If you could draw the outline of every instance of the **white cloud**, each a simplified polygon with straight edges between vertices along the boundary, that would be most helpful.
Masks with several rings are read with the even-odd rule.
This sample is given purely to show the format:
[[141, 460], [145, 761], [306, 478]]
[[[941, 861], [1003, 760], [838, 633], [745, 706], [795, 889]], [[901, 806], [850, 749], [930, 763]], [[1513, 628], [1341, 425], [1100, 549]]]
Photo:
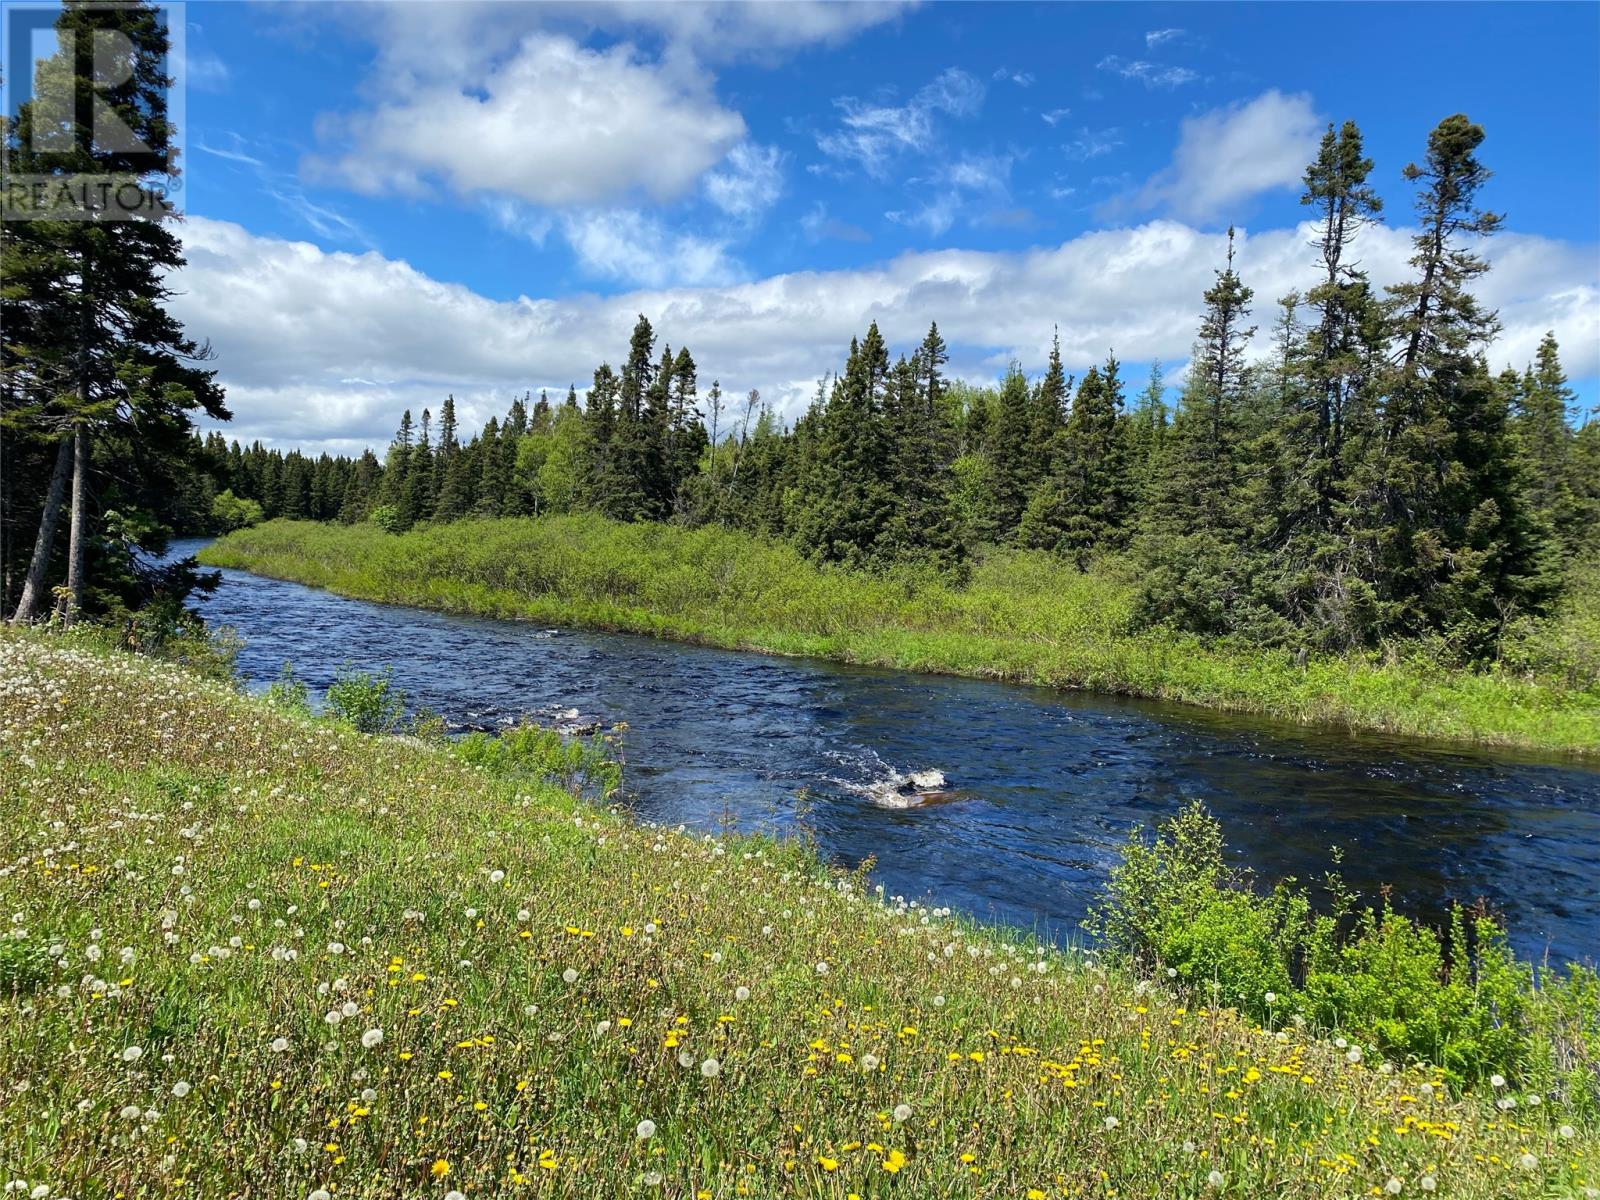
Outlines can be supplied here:
[[1146, 32], [1145, 39], [1147, 47], [1154, 48], [1175, 41], [1184, 37], [1186, 32], [1183, 28], [1165, 28]]
[[992, 77], [995, 81], [1008, 81], [1022, 88], [1031, 87], [1036, 81], [1035, 76], [1028, 72], [1022, 71], [1014, 71], [1007, 67], [1003, 66], [996, 69]]
[[1071, 114], [1070, 108], [1057, 108], [1041, 113], [1041, 118], [1049, 125], [1054, 127]]
[[933, 196], [913, 211], [896, 210], [885, 213], [887, 220], [937, 236], [946, 232], [974, 198], [987, 201], [992, 216], [995, 204], [1007, 201], [1010, 173], [1013, 161], [1010, 155], [991, 154], [987, 155], [964, 154], [939, 164], [930, 177], [910, 181], [914, 192], [926, 194], [931, 190]]
[[873, 177], [887, 178], [889, 164], [905, 151], [929, 149], [935, 142], [935, 114], [963, 117], [975, 115], [984, 100], [984, 85], [959, 68], [948, 68], [918, 91], [906, 105], [897, 106], [865, 103], [850, 95], [834, 101], [843, 113], [842, 128], [817, 137], [818, 148], [831, 157], [854, 161]]
[[728, 256], [726, 242], [671, 230], [655, 218], [633, 210], [615, 209], [569, 214], [561, 219], [562, 230], [583, 268], [592, 275], [643, 286], [659, 287], [673, 281], [689, 286], [729, 283], [742, 275], [742, 268]]
[[730, 216], [747, 221], [760, 216], [777, 201], [783, 190], [782, 153], [777, 147], [744, 142], [734, 147], [725, 160], [723, 168], [705, 176], [704, 187], [707, 199]]
[[1063, 151], [1067, 158], [1073, 161], [1085, 161], [1108, 154], [1123, 145], [1120, 128], [1093, 130], [1083, 126], [1073, 140], [1063, 145]]
[[[1043, 363], [1056, 324], [1068, 366], [1080, 372], [1113, 348], [1124, 361], [1183, 361], [1190, 351], [1201, 300], [1223, 255], [1223, 238], [1168, 219], [1085, 234], [1061, 244], [1011, 254], [952, 250], [912, 253], [863, 269], [799, 273], [721, 286], [653, 288], [614, 295], [495, 301], [376, 254], [329, 253], [307, 244], [253, 235], [235, 225], [192, 216], [181, 228], [190, 263], [175, 280], [174, 310], [195, 337], [211, 339], [236, 419], [227, 434], [321, 450], [386, 444], [401, 408], [435, 407], [453, 392], [468, 424], [480, 422], [526, 389], [583, 387], [600, 361], [618, 362], [637, 313], [647, 313], [663, 339], [692, 348], [703, 376], [737, 394], [755, 386], [794, 415], [808, 400], [816, 376], [838, 366], [850, 339], [876, 318], [894, 347], [913, 345], [935, 318], [952, 345], [952, 369], [970, 378], [992, 378], [1013, 355], [1035, 371]], [[1484, 301], [1499, 310], [1506, 331], [1489, 352], [1493, 366], [1527, 363], [1545, 329], [1555, 329], [1571, 376], [1600, 375], [1600, 270], [1594, 248], [1528, 235], [1501, 235], [1487, 244], [1495, 268], [1479, 284]], [[1242, 235], [1238, 267], [1258, 298], [1257, 324], [1270, 325], [1272, 298], [1315, 281], [1307, 226]], [[1378, 285], [1408, 276], [1409, 232], [1376, 226], [1362, 232], [1358, 254]], [[1268, 350], [1265, 332], [1254, 349]]]
[[600, 52], [584, 47], [563, 34], [528, 34], [513, 55], [476, 80], [444, 80], [402, 88], [371, 111], [322, 119], [319, 131], [348, 145], [333, 157], [308, 159], [307, 170], [372, 194], [393, 190], [428, 195], [436, 179], [446, 181], [459, 195], [499, 194], [557, 208], [600, 203], [639, 193], [661, 202], [681, 196], [746, 133], [742, 117], [720, 105], [697, 73], [681, 72], [645, 60], [625, 43]]
[[1175, 66], [1163, 66], [1140, 60], [1128, 60], [1115, 55], [1108, 55], [1097, 64], [1098, 69], [1116, 74], [1124, 78], [1139, 81], [1149, 88], [1161, 88], [1172, 89], [1199, 80], [1199, 74], [1191, 69]]
[[1172, 164], [1146, 182], [1133, 202], [1141, 209], [1161, 207], [1184, 219], [1203, 220], [1229, 215], [1227, 211], [1260, 192], [1297, 185], [1314, 152], [1324, 123], [1314, 111], [1309, 94], [1285, 94], [1273, 89], [1246, 103], [1235, 104], [1183, 119]]

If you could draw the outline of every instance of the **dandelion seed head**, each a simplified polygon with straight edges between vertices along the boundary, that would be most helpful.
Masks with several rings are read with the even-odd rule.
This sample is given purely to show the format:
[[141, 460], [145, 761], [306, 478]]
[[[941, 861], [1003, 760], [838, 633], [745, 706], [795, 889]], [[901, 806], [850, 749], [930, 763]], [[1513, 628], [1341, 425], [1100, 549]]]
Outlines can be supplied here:
[[898, 1123], [903, 1123], [912, 1117], [912, 1108], [907, 1104], [903, 1103], [896, 1106], [892, 1114], [894, 1121]]
[[640, 1140], [646, 1140], [654, 1136], [657, 1128], [654, 1122], [648, 1119], [640, 1121], [636, 1127], [636, 1137]]
[[364, 1032], [361, 1038], [361, 1043], [364, 1048], [371, 1049], [376, 1047], [384, 1041], [384, 1035], [381, 1028], [374, 1027]]
[[721, 1066], [718, 1060], [714, 1058], [708, 1058], [700, 1064], [700, 1072], [702, 1076], [708, 1079], [717, 1077], [721, 1070]]

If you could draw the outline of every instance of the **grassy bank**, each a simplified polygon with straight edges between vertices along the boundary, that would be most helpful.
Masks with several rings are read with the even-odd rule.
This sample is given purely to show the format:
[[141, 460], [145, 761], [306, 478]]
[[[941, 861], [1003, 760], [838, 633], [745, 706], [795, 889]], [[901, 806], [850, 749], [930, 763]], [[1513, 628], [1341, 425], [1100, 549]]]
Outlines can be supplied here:
[[1433, 1075], [1182, 1003], [1144, 982], [927, 912], [878, 903], [856, 878], [825, 871], [801, 847], [692, 837], [634, 825], [552, 788], [470, 766], [444, 749], [287, 716], [170, 666], [9, 633], [0, 637], [0, 897], [9, 927], [0, 943], [0, 1178], [74, 1197], [664, 1196], [669, 1197], [1341, 1197], [1426, 1192], [1453, 1197], [1588, 1196], [1600, 1170], [1598, 1130], [1555, 1098], [1454, 1095]]
[[980, 562], [968, 586], [955, 588], [933, 579], [881, 578], [815, 567], [787, 547], [729, 531], [611, 523], [593, 516], [466, 522], [394, 536], [377, 529], [279, 521], [233, 534], [206, 550], [202, 561], [299, 581], [361, 598], [854, 662], [1159, 698], [1342, 728], [1590, 754], [1600, 753], [1600, 683], [1579, 688], [1548, 673], [1534, 677], [1441, 670], [1422, 658], [1393, 664], [1326, 658], [1299, 665], [1285, 652], [1220, 648], [1164, 631], [1130, 632], [1131, 584], [1110, 577], [1079, 572], [1048, 555], [998, 552]]

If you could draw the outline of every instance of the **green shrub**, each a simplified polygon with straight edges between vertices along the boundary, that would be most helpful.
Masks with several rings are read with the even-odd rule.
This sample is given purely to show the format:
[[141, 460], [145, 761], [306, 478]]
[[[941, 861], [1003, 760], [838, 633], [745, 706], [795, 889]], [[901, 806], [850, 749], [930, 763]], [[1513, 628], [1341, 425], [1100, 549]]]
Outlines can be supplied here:
[[1341, 1033], [1395, 1061], [1427, 1063], [1460, 1084], [1499, 1074], [1587, 1109], [1600, 1104], [1600, 976], [1574, 964], [1562, 975], [1516, 960], [1502, 928], [1488, 915], [1456, 909], [1444, 935], [1395, 912], [1386, 904], [1365, 907], [1330, 873], [1325, 883], [1324, 912], [1316, 912], [1310, 892], [1290, 879], [1265, 892], [1253, 888], [1251, 876], [1227, 869], [1220, 827], [1198, 801], [1160, 825], [1150, 840], [1135, 829], [1087, 924], [1110, 954], [1141, 963], [1215, 1004], [1235, 1008], [1270, 1026], [1297, 1019], [1326, 1034]]
[[574, 794], [597, 801], [605, 801], [620, 788], [622, 771], [620, 744], [622, 727], [585, 737], [567, 736], [556, 730], [525, 724], [496, 735], [471, 733], [453, 743], [454, 752], [463, 760], [501, 775], [512, 775], [555, 784]]
[[312, 712], [307, 685], [295, 675], [291, 661], [285, 660], [278, 676], [268, 687], [265, 693], [267, 703], [280, 710], [308, 717]]
[[15, 997], [38, 990], [51, 976], [51, 961], [44, 946], [28, 939], [2, 938], [0, 942], [0, 997]]
[[370, 522], [379, 529], [386, 533], [401, 533], [408, 527], [399, 508], [393, 505], [381, 505], [374, 508], [369, 515]]
[[391, 667], [386, 667], [381, 674], [353, 671], [346, 666], [337, 669], [335, 681], [328, 689], [326, 699], [329, 710], [361, 731], [368, 733], [392, 733], [398, 729], [404, 717], [405, 705], [404, 693], [393, 685]]

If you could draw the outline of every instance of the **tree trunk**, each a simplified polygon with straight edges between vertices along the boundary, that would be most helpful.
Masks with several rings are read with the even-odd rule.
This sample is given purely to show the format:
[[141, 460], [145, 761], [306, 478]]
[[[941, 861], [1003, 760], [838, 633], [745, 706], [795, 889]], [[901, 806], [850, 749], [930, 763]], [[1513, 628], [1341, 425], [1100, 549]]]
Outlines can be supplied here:
[[74, 453], [73, 486], [70, 518], [67, 587], [63, 617], [64, 624], [70, 626], [75, 622], [82, 609], [86, 552], [85, 525], [89, 444], [87, 424], [80, 420], [74, 427]]
[[20, 600], [12, 619], [12, 625], [30, 624], [40, 615], [45, 588], [45, 577], [53, 547], [72, 450], [72, 439], [64, 434], [60, 440], [57, 458], [49, 482], [39, 529]]

